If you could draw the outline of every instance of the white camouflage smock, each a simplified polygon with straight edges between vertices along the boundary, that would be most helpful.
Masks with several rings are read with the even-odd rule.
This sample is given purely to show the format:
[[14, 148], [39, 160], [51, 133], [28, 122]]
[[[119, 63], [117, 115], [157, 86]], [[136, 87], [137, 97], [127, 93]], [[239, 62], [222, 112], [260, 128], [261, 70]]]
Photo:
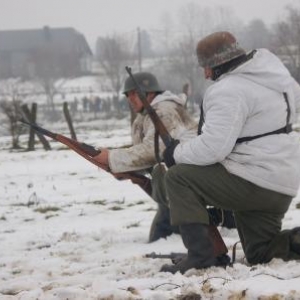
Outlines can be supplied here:
[[236, 175], [264, 188], [288, 195], [295, 196], [299, 188], [300, 176], [300, 143], [298, 133], [294, 132], [287, 134], [275, 134], [245, 142], [236, 145], [237, 138], [255, 136], [280, 129], [286, 125], [287, 111], [287, 106], [282, 92], [287, 93], [291, 111], [291, 123], [295, 123], [300, 110], [300, 88], [279, 59], [269, 51], [265, 49], [259, 49], [250, 60], [228, 73], [223, 75], [212, 85], [207, 89], [204, 99], [203, 106], [205, 121], [202, 134], [198, 137], [176, 147], [174, 154], [176, 163], [180, 163], [200, 165], [209, 165], [219, 162], [231, 173]]
[[[109, 151], [109, 165], [113, 173], [115, 173], [146, 169], [156, 164], [154, 145], [154, 137], [155, 131], [153, 123], [147, 113], [139, 113], [134, 121], [132, 125], [132, 138], [133, 146], [128, 148], [114, 149]], [[197, 132], [197, 122], [188, 113], [184, 106], [186, 102], [186, 97], [184, 94], [176, 95], [166, 90], [165, 92], [156, 96], [151, 103], [151, 105], [155, 110], [168, 131], [173, 138], [178, 139], [182, 142], [196, 136]], [[161, 139], [159, 139], [159, 149], [161, 154], [165, 148]]]

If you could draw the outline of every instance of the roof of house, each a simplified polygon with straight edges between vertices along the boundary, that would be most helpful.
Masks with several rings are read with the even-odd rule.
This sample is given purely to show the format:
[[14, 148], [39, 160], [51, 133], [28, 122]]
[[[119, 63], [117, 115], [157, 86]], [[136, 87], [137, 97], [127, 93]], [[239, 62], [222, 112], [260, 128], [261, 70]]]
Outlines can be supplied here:
[[0, 31], [0, 51], [9, 51], [28, 50], [36, 48], [44, 47], [48, 43], [56, 46], [62, 51], [69, 51], [75, 48], [79, 52], [88, 54], [92, 55], [92, 52], [84, 36], [73, 28], [51, 28], [47, 26], [41, 29], [8, 30]]

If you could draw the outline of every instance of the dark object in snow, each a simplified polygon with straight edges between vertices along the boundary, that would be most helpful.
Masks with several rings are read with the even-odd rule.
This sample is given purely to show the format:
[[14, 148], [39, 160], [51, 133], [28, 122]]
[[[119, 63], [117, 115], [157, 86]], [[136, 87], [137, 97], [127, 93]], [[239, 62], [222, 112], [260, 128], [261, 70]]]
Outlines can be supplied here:
[[[168, 254], [157, 254], [156, 252], [152, 252], [150, 253], [145, 255], [146, 258], [159, 259], [171, 259], [172, 263], [175, 264], [179, 263], [182, 259], [187, 257], [187, 253], [176, 252], [172, 252]], [[230, 257], [226, 254], [224, 254], [217, 257], [217, 266], [227, 266], [231, 264], [231, 262]]]
[[179, 262], [188, 255], [185, 253], [176, 252], [172, 252], [168, 254], [158, 254], [154, 252], [152, 252], [150, 253], [145, 255], [146, 258], [159, 259], [171, 259], [171, 260], [173, 264], [177, 264]]

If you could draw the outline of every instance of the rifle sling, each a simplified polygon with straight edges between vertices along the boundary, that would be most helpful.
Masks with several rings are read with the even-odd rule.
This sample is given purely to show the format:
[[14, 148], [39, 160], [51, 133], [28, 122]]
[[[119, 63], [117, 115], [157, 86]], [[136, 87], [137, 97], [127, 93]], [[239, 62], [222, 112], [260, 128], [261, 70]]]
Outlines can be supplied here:
[[157, 163], [159, 163], [160, 165], [161, 161], [159, 150], [159, 134], [157, 130], [155, 130], [154, 139], [154, 146], [155, 156]]
[[204, 122], [204, 117], [203, 104], [203, 100], [200, 106], [200, 118], [198, 126], [198, 135], [201, 135], [202, 131], [202, 129]]
[[[283, 127], [279, 129], [273, 131], [258, 135], [245, 137], [238, 138], [236, 142], [237, 144], [250, 141], [256, 139], [267, 136], [276, 134], [280, 134], [284, 133], [287, 134], [291, 132], [292, 130], [292, 124], [290, 124], [290, 118], [291, 112], [290, 105], [288, 99], [287, 93], [283, 92], [283, 96], [287, 106], [286, 126]], [[203, 106], [201, 103], [200, 110], [200, 118], [198, 126], [198, 135], [201, 135], [202, 131], [202, 128], [205, 121], [204, 118]]]
[[236, 144], [241, 143], [249, 141], [263, 137], [276, 134], [280, 134], [285, 133], [287, 134], [291, 132], [292, 130], [292, 126], [293, 125], [289, 124], [284, 127], [274, 131], [259, 135], [247, 137], [244, 137], [237, 139]]
[[250, 141], [259, 138], [267, 136], [276, 134], [280, 134], [284, 133], [287, 134], [291, 132], [292, 130], [292, 124], [290, 124], [290, 117], [291, 111], [288, 99], [287, 93], [284, 92], [283, 95], [285, 101], [287, 106], [287, 107], [286, 126], [276, 130], [262, 134], [254, 136], [245, 137], [239, 138], [237, 139], [236, 143], [240, 143]]

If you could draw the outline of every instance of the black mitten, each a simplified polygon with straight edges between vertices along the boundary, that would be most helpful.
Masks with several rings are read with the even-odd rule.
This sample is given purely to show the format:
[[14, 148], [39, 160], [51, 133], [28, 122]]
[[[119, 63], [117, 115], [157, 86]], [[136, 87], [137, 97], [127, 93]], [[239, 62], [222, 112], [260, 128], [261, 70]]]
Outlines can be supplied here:
[[173, 155], [174, 155], [174, 151], [177, 145], [180, 143], [179, 140], [173, 139], [172, 140], [169, 146], [164, 150], [163, 155], [164, 161], [168, 168], [176, 164]]

